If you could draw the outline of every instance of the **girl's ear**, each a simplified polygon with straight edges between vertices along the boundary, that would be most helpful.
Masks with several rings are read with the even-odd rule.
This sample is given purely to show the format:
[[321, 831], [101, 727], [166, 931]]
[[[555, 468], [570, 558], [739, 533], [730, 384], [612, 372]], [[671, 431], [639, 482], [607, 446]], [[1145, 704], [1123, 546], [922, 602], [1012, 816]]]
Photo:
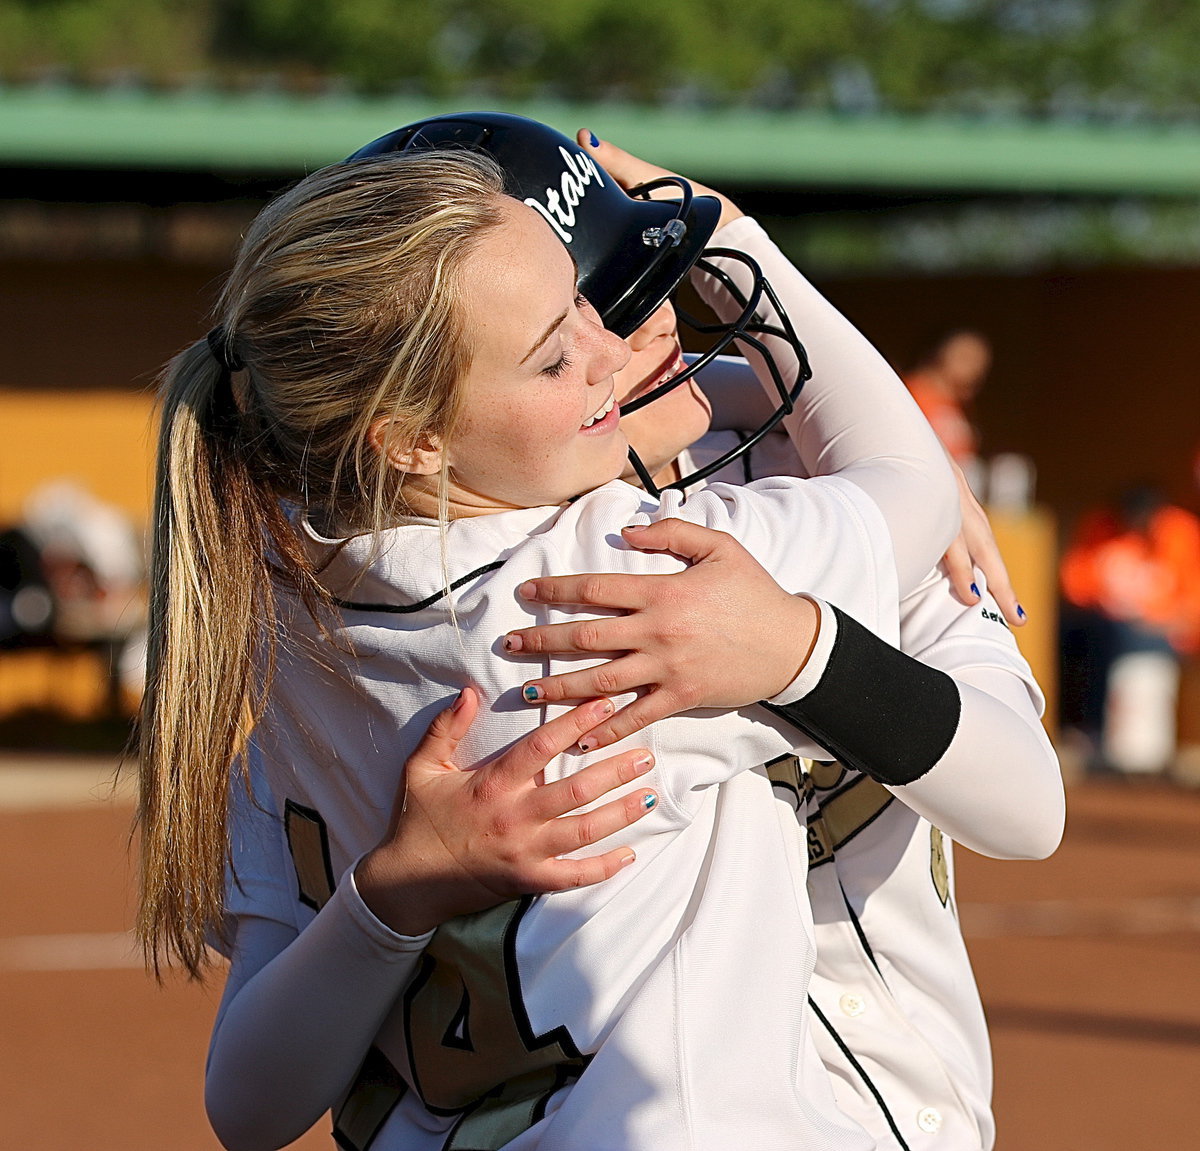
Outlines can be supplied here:
[[367, 436], [368, 441], [373, 448], [388, 461], [389, 465], [403, 472], [415, 475], [436, 475], [441, 470], [443, 450], [440, 439], [436, 436], [419, 436], [415, 443], [402, 441], [395, 435], [393, 421], [386, 417], [381, 417], [370, 425]]

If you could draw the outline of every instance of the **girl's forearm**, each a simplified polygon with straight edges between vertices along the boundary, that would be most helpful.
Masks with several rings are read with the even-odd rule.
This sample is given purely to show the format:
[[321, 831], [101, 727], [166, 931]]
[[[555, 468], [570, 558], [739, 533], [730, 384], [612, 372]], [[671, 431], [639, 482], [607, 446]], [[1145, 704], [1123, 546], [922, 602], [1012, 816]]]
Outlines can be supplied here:
[[230, 1151], [271, 1151], [297, 1139], [334, 1105], [350, 1084], [390, 1008], [410, 978], [428, 937], [407, 938], [395, 935], [370, 915], [347, 876], [313, 922], [297, 936], [271, 921], [248, 918], [239, 923], [231, 971], [211, 1041], [206, 1076], [206, 1106], [214, 1131]]
[[[868, 340], [808, 283], [752, 219], [743, 217], [722, 228], [712, 245], [744, 251], [755, 259], [778, 295], [807, 351], [813, 374], [801, 392], [795, 412], [784, 421], [809, 475], [842, 475], [866, 491], [884, 514], [893, 540], [902, 595], [912, 588], [934, 567], [958, 531], [959, 510], [957, 493], [941, 446], [898, 377]], [[701, 273], [693, 277], [704, 300], [726, 319], [735, 305], [712, 277]], [[794, 383], [799, 369], [794, 353], [782, 339], [765, 337], [788, 385]], [[751, 282], [747, 268], [734, 259], [714, 261], [745, 290]], [[747, 357], [765, 387], [775, 392], [760, 356], [748, 349]]]

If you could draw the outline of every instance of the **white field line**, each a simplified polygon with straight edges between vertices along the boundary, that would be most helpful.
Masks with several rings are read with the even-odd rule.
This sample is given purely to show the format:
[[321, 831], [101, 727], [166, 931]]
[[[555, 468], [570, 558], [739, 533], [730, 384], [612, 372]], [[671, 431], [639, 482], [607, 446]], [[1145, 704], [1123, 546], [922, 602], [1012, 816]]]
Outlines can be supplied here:
[[959, 909], [964, 935], [969, 939], [987, 938], [1116, 935], [1129, 936], [1200, 932], [1200, 895], [1082, 900], [1050, 900], [1015, 903], [962, 903]]
[[[1165, 896], [1140, 899], [1075, 901], [1051, 900], [1020, 903], [966, 904], [959, 906], [965, 936], [969, 939], [1016, 937], [1056, 937], [1110, 935], [1126, 936], [1200, 933], [1200, 896]], [[143, 967], [142, 955], [133, 936], [129, 931], [46, 935], [35, 935], [0, 938], [0, 972], [124, 970]]]
[[0, 940], [0, 971], [90, 971], [140, 968], [144, 965], [140, 949], [133, 935], [128, 932], [92, 933], [18, 936]]
[[96, 803], [117, 803], [125, 805], [133, 802], [135, 791], [135, 772], [127, 768], [118, 777], [116, 760], [107, 758], [85, 759], [81, 761], [43, 760], [32, 757], [5, 757], [0, 757], [0, 813], [14, 813], [85, 808]]

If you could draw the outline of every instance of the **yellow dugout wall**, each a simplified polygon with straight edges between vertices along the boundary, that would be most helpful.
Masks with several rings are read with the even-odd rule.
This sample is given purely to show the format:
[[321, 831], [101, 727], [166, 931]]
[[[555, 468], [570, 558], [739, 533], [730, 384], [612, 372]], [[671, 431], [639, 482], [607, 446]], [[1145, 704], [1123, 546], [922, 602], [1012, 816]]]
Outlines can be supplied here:
[[[1200, 270], [1106, 269], [1038, 276], [865, 277], [826, 279], [821, 286], [903, 369], [927, 335], [950, 324], [975, 326], [992, 338], [996, 368], [976, 409], [985, 454], [1012, 450], [1030, 455], [1039, 469], [1038, 501], [1049, 510], [1010, 545], [1018, 590], [1025, 596], [1032, 620], [1020, 642], [1052, 695], [1055, 677], [1054, 524], [1068, 529], [1077, 512], [1141, 477], [1157, 478], [1178, 501], [1192, 501], [1190, 463], [1200, 438], [1200, 407], [1195, 398], [1194, 365], [1200, 361], [1200, 328], [1189, 315], [1200, 292]], [[150, 505], [154, 376], [170, 354], [205, 331], [205, 316], [222, 269], [163, 260], [0, 261], [0, 314], [4, 315], [5, 351], [0, 380], [0, 523], [14, 522], [28, 493], [49, 478], [72, 477], [145, 524]], [[0, 675], [0, 712], [7, 691]]]

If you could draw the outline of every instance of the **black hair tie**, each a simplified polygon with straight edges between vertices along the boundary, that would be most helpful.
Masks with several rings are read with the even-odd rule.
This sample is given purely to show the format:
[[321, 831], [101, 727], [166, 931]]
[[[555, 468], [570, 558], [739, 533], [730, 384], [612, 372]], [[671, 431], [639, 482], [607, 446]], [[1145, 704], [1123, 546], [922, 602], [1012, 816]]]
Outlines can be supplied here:
[[231, 348], [226, 331], [223, 325], [219, 325], [208, 332], [206, 340], [210, 352], [223, 371], [230, 374], [242, 370], [245, 366], [243, 362]]

